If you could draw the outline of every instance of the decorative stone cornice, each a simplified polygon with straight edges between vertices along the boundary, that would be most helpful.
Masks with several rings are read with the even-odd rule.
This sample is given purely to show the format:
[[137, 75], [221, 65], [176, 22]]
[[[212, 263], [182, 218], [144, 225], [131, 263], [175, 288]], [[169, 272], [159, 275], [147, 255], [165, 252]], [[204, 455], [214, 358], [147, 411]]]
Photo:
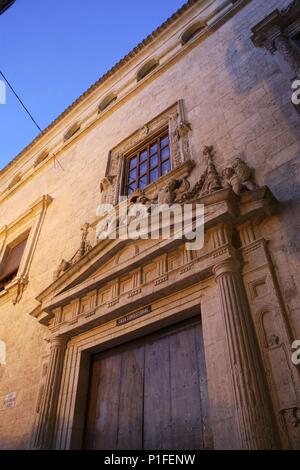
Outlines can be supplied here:
[[300, 4], [299, 0], [296, 0], [290, 4], [287, 8], [281, 11], [277, 9], [272, 12], [266, 17], [256, 25], [252, 29], [253, 34], [251, 38], [256, 47], [265, 47], [267, 41], [274, 41], [274, 39], [284, 32], [285, 29], [290, 26], [292, 22], [300, 19]]
[[290, 36], [293, 30], [300, 31], [300, 4], [299, 0], [294, 0], [285, 10], [275, 10], [251, 29], [253, 33], [251, 40], [256, 47], [264, 47], [271, 53], [278, 51], [294, 73], [292, 80], [300, 76], [300, 54], [292, 44], [290, 38]]

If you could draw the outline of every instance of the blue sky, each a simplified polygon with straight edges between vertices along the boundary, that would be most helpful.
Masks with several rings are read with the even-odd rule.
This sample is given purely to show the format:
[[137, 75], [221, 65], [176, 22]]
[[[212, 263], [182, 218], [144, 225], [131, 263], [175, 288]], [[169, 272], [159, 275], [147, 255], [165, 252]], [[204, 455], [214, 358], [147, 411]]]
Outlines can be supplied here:
[[[0, 17], [0, 69], [8, 78], [31, 112], [42, 130], [96, 80], [175, 11], [184, 4], [186, 0], [16, 0], [15, 4]], [[38, 132], [33, 123], [25, 113], [11, 92], [7, 89], [6, 104], [0, 104], [0, 169], [4, 166], [35, 138]]]

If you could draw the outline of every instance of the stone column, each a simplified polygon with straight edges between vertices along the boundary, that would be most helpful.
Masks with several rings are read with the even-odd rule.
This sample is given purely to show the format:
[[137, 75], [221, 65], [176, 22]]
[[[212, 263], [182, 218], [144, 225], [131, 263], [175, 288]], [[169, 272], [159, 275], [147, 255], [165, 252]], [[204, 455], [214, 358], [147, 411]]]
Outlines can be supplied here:
[[51, 344], [50, 351], [50, 357], [47, 376], [39, 414], [36, 423], [36, 428], [34, 434], [33, 449], [51, 449], [53, 445], [54, 433], [58, 400], [60, 386], [64, 359], [66, 344], [66, 339], [63, 337], [55, 337], [50, 340]]
[[239, 272], [239, 262], [233, 257], [215, 264], [213, 270], [219, 290], [229, 352], [235, 404], [242, 449], [267, 449], [276, 448], [275, 425], [272, 418], [272, 413], [261, 368], [258, 350], [243, 285]]

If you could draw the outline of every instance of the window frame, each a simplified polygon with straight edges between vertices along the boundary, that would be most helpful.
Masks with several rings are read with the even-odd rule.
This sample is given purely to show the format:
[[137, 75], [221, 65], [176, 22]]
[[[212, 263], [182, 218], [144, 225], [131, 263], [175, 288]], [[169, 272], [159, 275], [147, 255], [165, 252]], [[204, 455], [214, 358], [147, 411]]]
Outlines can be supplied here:
[[[121, 194], [126, 197], [129, 197], [135, 190], [143, 190], [148, 186], [158, 181], [160, 177], [165, 175], [172, 170], [172, 166], [171, 145], [169, 127], [165, 127], [158, 132], [142, 142], [141, 142], [124, 155], [125, 162], [124, 164], [123, 181]], [[135, 169], [136, 171], [136, 178], [132, 181], [138, 184], [136, 188], [129, 192], [129, 173]], [[163, 174], [161, 168], [163, 163], [169, 161], [169, 170]], [[156, 169], [158, 169], [158, 177], [152, 181], [150, 179], [150, 173]], [[161, 158], [161, 151], [166, 148], [169, 149], [168, 157], [164, 159]], [[150, 159], [157, 154], [157, 165], [150, 167]], [[161, 139], [168, 137], [168, 144], [162, 148], [160, 144]], [[146, 183], [141, 189], [139, 186], [140, 179], [145, 177], [148, 179]], [[150, 147], [156, 144], [157, 146], [157, 153], [150, 154]], [[141, 165], [147, 163], [146, 171], [141, 174], [139, 170]], [[130, 165], [130, 161], [134, 158], [138, 158], [135, 166], [131, 168]], [[145, 160], [140, 161], [141, 154], [147, 150], [147, 156]]]
[[[3, 291], [8, 284], [17, 278], [20, 270], [28, 242], [30, 233], [30, 230], [28, 230], [20, 236], [14, 240], [8, 245], [5, 247], [5, 251], [0, 264], [0, 292]], [[2, 277], [1, 272], [4, 271], [9, 260], [10, 255], [11, 251], [25, 241], [25, 244], [20, 259], [17, 270], [8, 274], [3, 278]]]
[[5, 285], [4, 289], [0, 291], [0, 305], [5, 302], [11, 299], [14, 305], [20, 301], [23, 295], [24, 290], [29, 282], [29, 275], [31, 266], [47, 210], [53, 199], [50, 195], [45, 194], [28, 207], [19, 217], [7, 225], [4, 225], [0, 230], [0, 265], [6, 262], [7, 249], [11, 248], [23, 240], [28, 233], [27, 241], [21, 258], [17, 274], [14, 278]]

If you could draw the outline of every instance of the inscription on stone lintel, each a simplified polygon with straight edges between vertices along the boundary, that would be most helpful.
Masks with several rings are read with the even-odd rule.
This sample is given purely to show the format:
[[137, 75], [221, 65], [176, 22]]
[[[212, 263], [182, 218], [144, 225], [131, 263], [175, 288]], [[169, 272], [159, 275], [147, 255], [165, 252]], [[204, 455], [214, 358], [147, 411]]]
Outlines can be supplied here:
[[144, 308], [135, 312], [129, 314], [117, 320], [116, 324], [119, 326], [123, 325], [138, 318], [148, 314], [151, 313], [152, 309], [152, 307], [150, 306], [148, 306]]

